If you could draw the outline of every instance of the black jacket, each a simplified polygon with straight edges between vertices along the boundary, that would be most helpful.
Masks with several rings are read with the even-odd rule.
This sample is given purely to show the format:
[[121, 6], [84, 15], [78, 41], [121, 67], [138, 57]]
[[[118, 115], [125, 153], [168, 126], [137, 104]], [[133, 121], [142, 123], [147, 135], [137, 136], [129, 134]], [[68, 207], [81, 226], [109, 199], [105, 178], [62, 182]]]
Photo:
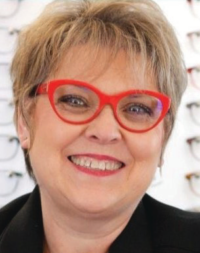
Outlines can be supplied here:
[[[155, 200], [149, 196], [145, 195], [133, 215], [125, 229], [113, 243], [110, 248], [109, 253], [200, 253], [200, 213], [188, 213], [161, 203]], [[25, 195], [15, 200], [0, 210], [0, 253], [42, 253], [43, 245], [43, 228], [41, 211], [40, 198], [38, 187], [36, 187], [32, 194]]]

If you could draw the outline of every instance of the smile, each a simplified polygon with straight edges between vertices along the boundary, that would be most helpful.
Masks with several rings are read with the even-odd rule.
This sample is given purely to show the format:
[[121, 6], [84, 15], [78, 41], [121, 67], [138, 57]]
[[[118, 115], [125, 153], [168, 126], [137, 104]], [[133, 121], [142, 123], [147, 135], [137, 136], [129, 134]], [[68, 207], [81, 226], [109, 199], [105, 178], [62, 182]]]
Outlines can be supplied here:
[[123, 167], [124, 165], [123, 163], [118, 161], [104, 160], [99, 160], [91, 157], [83, 156], [73, 156], [75, 155], [71, 156], [70, 157], [71, 162], [75, 164], [76, 165], [81, 166], [85, 168], [93, 170], [106, 171], [115, 171]]

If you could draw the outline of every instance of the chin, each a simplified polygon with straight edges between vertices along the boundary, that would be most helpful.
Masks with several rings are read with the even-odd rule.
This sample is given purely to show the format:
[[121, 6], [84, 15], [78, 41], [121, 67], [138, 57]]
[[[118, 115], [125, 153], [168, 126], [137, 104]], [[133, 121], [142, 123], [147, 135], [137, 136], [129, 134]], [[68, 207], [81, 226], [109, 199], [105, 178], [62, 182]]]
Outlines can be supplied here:
[[96, 194], [92, 194], [88, 196], [85, 196], [81, 195], [77, 198], [72, 198], [72, 203], [76, 210], [85, 214], [92, 215], [96, 215], [105, 213], [114, 212], [115, 207], [118, 206], [119, 202], [119, 199], [117, 202], [117, 199], [113, 199], [113, 195], [112, 197], [111, 195], [109, 199], [109, 194], [105, 195], [105, 193], [99, 196]]

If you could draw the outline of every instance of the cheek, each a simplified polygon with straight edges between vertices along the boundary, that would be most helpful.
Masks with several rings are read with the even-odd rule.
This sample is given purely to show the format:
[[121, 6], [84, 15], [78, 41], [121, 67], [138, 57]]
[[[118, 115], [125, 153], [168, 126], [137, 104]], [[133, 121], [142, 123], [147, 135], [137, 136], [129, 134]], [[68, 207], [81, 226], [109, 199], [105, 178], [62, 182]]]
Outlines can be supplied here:
[[[38, 101], [35, 112], [33, 121], [34, 135], [34, 139], [33, 144], [41, 146], [45, 146], [46, 149], [59, 149], [59, 150], [65, 147], [71, 143], [80, 135], [82, 130], [81, 126], [74, 127], [74, 125], [68, 124], [59, 119], [57, 115], [55, 114], [50, 105], [48, 99], [44, 99], [40, 101]], [[42, 110], [39, 109], [42, 108]]]
[[132, 185], [134, 191], [140, 194], [142, 192], [144, 193], [151, 183], [154, 176], [156, 170], [159, 165], [161, 153], [162, 153], [162, 149], [164, 137], [164, 130], [162, 124], [154, 129], [146, 133], [133, 135], [131, 139], [130, 137], [127, 142], [132, 158], [131, 168], [128, 176], [128, 180]]
[[132, 161], [130, 164], [130, 168], [129, 172], [127, 176], [127, 184], [129, 185], [131, 198], [135, 195], [139, 200], [141, 196], [143, 196], [146, 191], [151, 183], [153, 179], [156, 169], [158, 166], [162, 149], [163, 137], [164, 132], [162, 127], [157, 127], [156, 129], [148, 132], [144, 134], [137, 134], [128, 139], [127, 144], [132, 157]]
[[136, 162], [140, 162], [154, 160], [159, 160], [162, 149], [164, 138], [164, 130], [162, 125], [161, 125], [150, 131], [145, 133], [133, 135], [131, 139], [130, 137], [127, 141], [130, 153], [131, 153], [133, 158]]
[[[72, 143], [81, 135], [82, 129], [81, 127], [74, 127], [74, 126], [61, 121], [55, 114], [49, 106], [44, 103], [42, 104], [39, 100], [34, 114], [33, 121], [34, 125], [33, 126], [34, 134], [33, 139], [32, 146], [30, 150], [30, 157], [32, 166], [35, 174], [38, 181], [43, 177], [47, 176], [47, 172], [53, 174], [60, 168], [64, 161], [66, 148]], [[40, 112], [38, 109], [42, 107], [43, 108]]]

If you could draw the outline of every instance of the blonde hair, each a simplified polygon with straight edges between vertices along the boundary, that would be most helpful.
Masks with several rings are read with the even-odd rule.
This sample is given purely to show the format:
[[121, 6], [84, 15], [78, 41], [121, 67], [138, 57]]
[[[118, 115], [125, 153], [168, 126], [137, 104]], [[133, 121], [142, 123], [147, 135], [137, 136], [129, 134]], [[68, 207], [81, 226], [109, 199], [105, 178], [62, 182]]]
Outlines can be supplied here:
[[[57, 69], [63, 58], [72, 47], [79, 45], [89, 44], [98, 51], [101, 48], [109, 48], [110, 55], [115, 55], [120, 49], [124, 50], [130, 59], [134, 59], [137, 54], [141, 55], [145, 66], [149, 68], [155, 77], [158, 90], [170, 97], [172, 101], [166, 130], [166, 142], [169, 137], [174, 124], [175, 116], [180, 103], [182, 94], [185, 89], [187, 81], [185, 68], [179, 44], [173, 29], [170, 24], [166, 19], [158, 5], [152, 1], [148, 0], [82, 0], [72, 1], [68, 0], [58, 1], [58, 0], [47, 5], [44, 11], [36, 21], [22, 31], [19, 37], [18, 46], [11, 67], [11, 73], [13, 81], [13, 87], [15, 107], [15, 121], [17, 124], [18, 118], [18, 112], [22, 113], [28, 127], [31, 129], [31, 121], [29, 120], [30, 110], [34, 109], [34, 102], [29, 102], [28, 107], [26, 102], [31, 96], [35, 87], [46, 79]], [[30, 165], [27, 160], [27, 166], [30, 173], [31, 171]]]

